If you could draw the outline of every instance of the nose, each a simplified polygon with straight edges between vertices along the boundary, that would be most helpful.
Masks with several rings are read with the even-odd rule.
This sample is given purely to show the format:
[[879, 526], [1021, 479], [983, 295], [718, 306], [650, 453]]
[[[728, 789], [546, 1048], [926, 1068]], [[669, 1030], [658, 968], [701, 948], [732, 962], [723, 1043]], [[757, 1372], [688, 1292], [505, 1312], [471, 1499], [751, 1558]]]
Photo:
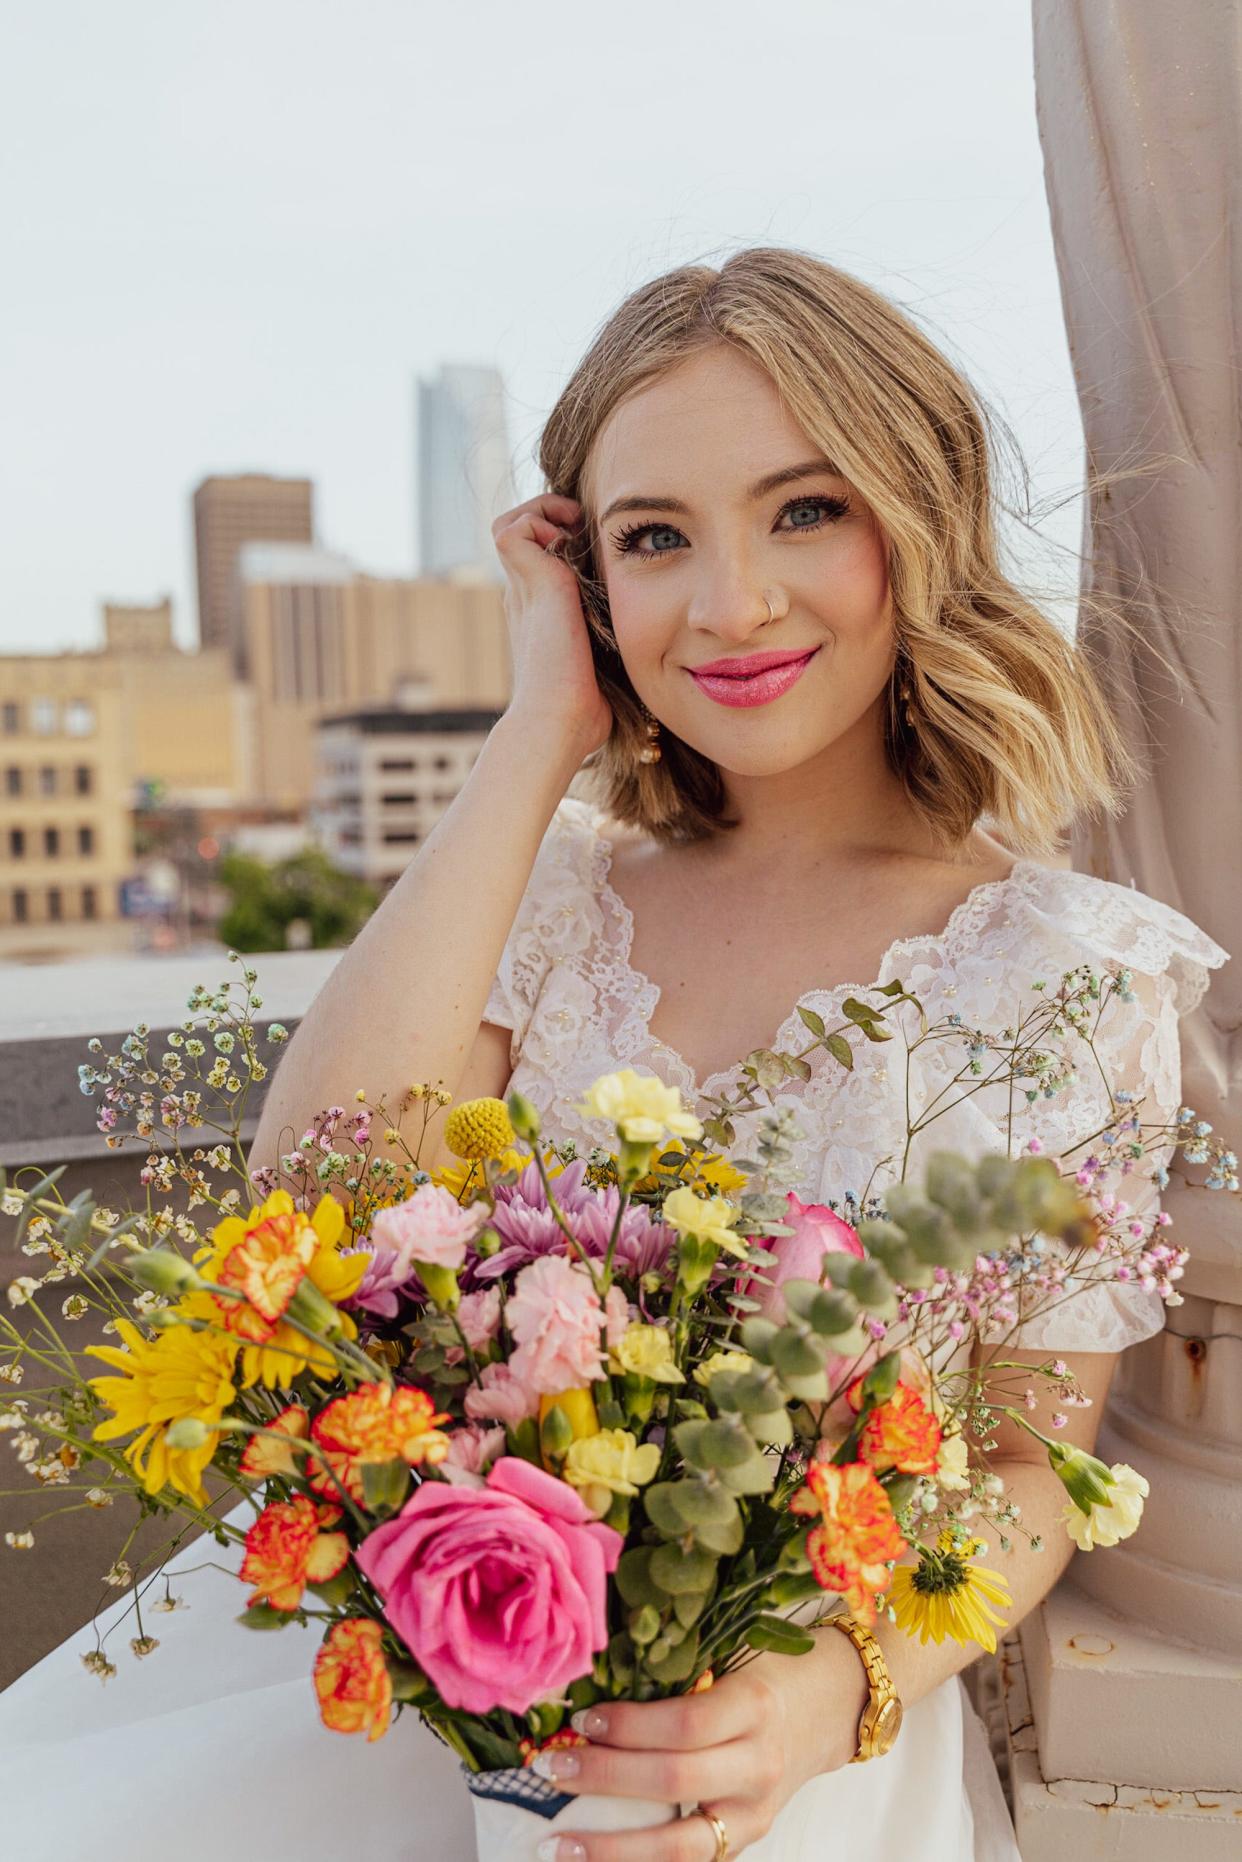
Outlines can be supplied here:
[[770, 610], [766, 596], [772, 594], [755, 571], [741, 564], [720, 566], [715, 573], [707, 571], [698, 582], [687, 610], [687, 624], [693, 632], [708, 634], [725, 642], [742, 644], [780, 612], [775, 596]]

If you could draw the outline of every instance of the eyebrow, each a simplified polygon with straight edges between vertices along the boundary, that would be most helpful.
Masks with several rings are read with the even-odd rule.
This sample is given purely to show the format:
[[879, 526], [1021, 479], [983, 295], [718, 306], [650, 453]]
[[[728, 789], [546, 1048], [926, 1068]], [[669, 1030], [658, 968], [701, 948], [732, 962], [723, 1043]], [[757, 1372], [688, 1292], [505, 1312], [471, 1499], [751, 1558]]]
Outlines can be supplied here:
[[[816, 458], [783, 468], [759, 479], [749, 488], [748, 497], [752, 502], [785, 484], [809, 477], [824, 474], [840, 476], [837, 468], [826, 459]], [[602, 524], [613, 515], [621, 512], [646, 510], [689, 514], [691, 508], [681, 500], [668, 497], [627, 496], [613, 501], [602, 514], [598, 521]]]

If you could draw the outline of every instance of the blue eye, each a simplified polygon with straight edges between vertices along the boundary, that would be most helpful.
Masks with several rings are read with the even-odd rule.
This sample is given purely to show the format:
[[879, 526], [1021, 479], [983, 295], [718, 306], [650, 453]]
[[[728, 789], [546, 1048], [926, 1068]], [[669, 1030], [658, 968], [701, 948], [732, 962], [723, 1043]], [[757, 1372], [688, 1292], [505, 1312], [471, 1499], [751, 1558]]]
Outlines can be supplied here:
[[[613, 534], [612, 541], [618, 554], [627, 554], [646, 560], [678, 553], [676, 547], [641, 547], [637, 539], [646, 535], [654, 539], [663, 536], [677, 538], [683, 534], [673, 525], [645, 523], [626, 526]], [[793, 524], [791, 528], [799, 533], [817, 532], [846, 514], [850, 507], [847, 499], [837, 496], [817, 496], [792, 498], [781, 507], [778, 518], [790, 512], [806, 510], [818, 513], [814, 522]]]

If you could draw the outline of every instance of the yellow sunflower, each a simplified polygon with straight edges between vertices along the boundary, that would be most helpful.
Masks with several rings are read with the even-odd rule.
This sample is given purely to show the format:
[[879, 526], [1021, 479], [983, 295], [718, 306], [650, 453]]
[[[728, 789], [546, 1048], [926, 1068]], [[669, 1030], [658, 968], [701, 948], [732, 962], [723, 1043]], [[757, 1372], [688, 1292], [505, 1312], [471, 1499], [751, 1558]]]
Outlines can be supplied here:
[[898, 1626], [925, 1644], [929, 1638], [939, 1644], [946, 1636], [960, 1644], [976, 1641], [985, 1651], [996, 1651], [996, 1627], [1004, 1628], [1005, 1618], [997, 1614], [993, 1606], [1006, 1610], [1013, 1607], [1006, 1580], [1001, 1574], [971, 1562], [970, 1552], [983, 1549], [983, 1542], [976, 1539], [958, 1551], [922, 1549], [917, 1566], [899, 1565], [894, 1572], [888, 1598]]
[[168, 1424], [190, 1417], [209, 1425], [220, 1421], [235, 1395], [231, 1369], [236, 1348], [234, 1340], [176, 1325], [149, 1341], [129, 1320], [121, 1318], [115, 1324], [125, 1348], [91, 1345], [84, 1349], [122, 1374], [87, 1379], [94, 1393], [114, 1412], [114, 1417], [95, 1426], [92, 1439], [106, 1442], [136, 1431], [140, 1432], [122, 1451], [149, 1495], [156, 1496], [168, 1485], [205, 1507], [209, 1501], [201, 1476], [216, 1450], [218, 1435], [211, 1429], [202, 1445], [192, 1449], [170, 1449], [165, 1438]]
[[[295, 1210], [291, 1194], [278, 1189], [245, 1217], [228, 1217], [215, 1227], [210, 1241], [193, 1259], [204, 1279], [245, 1288], [247, 1279], [231, 1271], [230, 1258], [236, 1252], [249, 1262], [258, 1254], [255, 1235], [279, 1225], [287, 1234], [307, 1280], [336, 1307], [353, 1295], [362, 1281], [371, 1258], [367, 1252], [341, 1255], [341, 1243], [346, 1234], [345, 1212], [339, 1201], [328, 1192], [322, 1197], [311, 1217]], [[240, 1360], [243, 1389], [258, 1382], [270, 1387], [284, 1388], [307, 1367], [321, 1378], [331, 1378], [337, 1369], [335, 1358], [328, 1346], [314, 1343], [282, 1318], [269, 1319], [256, 1307], [248, 1339], [243, 1339]], [[177, 1310], [221, 1324], [225, 1317], [221, 1303], [208, 1291], [189, 1294]], [[338, 1314], [344, 1337], [354, 1340], [358, 1330], [349, 1313]], [[286, 1306], [296, 1288], [283, 1284], [281, 1290]]]

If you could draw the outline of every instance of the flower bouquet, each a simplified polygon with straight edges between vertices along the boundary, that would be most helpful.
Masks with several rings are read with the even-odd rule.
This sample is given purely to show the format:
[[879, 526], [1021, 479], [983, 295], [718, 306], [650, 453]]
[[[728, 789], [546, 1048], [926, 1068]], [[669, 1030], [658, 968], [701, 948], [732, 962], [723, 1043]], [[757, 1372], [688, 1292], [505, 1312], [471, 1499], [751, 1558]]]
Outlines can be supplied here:
[[[442, 1135], [453, 1166], [427, 1171], [418, 1162], [431, 1123], [452, 1101], [442, 1089], [413, 1085], [394, 1113], [365, 1094], [319, 1113], [277, 1168], [249, 1173], [238, 1135], [248, 1090], [263, 1077], [253, 970], [240, 991], [198, 989], [158, 1061], [145, 1025], [80, 1071], [110, 1145], [145, 1140], [147, 1207], [124, 1213], [58, 1197], [55, 1172], [26, 1188], [1, 1185], [26, 1253], [51, 1255], [47, 1271], [14, 1282], [0, 1327], [0, 1382], [39, 1380], [0, 1411], [26, 1476], [104, 1507], [119, 1493], [240, 1547], [241, 1623], [253, 1629], [319, 1624], [312, 1682], [326, 1727], [375, 1741], [411, 1706], [459, 1756], [475, 1799], [480, 1856], [529, 1856], [560, 1818], [579, 1828], [640, 1826], [677, 1815], [677, 1806], [566, 1797], [546, 1777], [548, 1750], [574, 1741], [595, 1703], [701, 1690], [766, 1649], [801, 1654], [834, 1611], [992, 1650], [1010, 1598], [1003, 1575], [979, 1564], [981, 1519], [998, 1528], [1002, 1553], [1024, 1527], [989, 1459], [1000, 1415], [1038, 1436], [1067, 1492], [1065, 1524], [1081, 1546], [1113, 1544], [1136, 1527], [1146, 1481], [1042, 1433], [1030, 1418], [1040, 1381], [1066, 1406], [1084, 1400], [1062, 1362], [1007, 1359], [1004, 1341], [1021, 1319], [1100, 1280], [1138, 1278], [1173, 1302], [1186, 1253], [1092, 1184], [1109, 1163], [1131, 1172], [1171, 1136], [1214, 1186], [1237, 1191], [1236, 1160], [1185, 1107], [1174, 1131], [1144, 1125], [1122, 1094], [1085, 1160], [933, 1153], [924, 1172], [842, 1214], [791, 1189], [789, 1109], [764, 1113], [749, 1156], [733, 1155], [735, 1120], [807, 1061], [761, 1049], [738, 1070], [738, 1091], [700, 1122], [660, 1080], [621, 1070], [596, 1079], [578, 1108], [601, 1132], [588, 1157], [543, 1138], [539, 1111], [519, 1094], [452, 1105]], [[802, 1011], [813, 1044], [852, 1066], [847, 1036], [882, 1041], [893, 1006], [913, 1003], [923, 1037], [963, 1042], [962, 1092], [995, 1060], [994, 1077], [1059, 1091], [1048, 1031], [1088, 1028], [1129, 986], [1124, 973], [1069, 973], [1015, 1036], [933, 1025], [899, 983], [846, 1006], [843, 1030]], [[61, 1320], [95, 1316], [118, 1342], [73, 1347], [36, 1295], [72, 1277]], [[120, 1555], [114, 1581], [134, 1584], [138, 1656], [158, 1646], [142, 1629], [141, 1580]], [[117, 1672], [101, 1646], [83, 1659], [104, 1680]], [[188, 1192], [183, 1214], [155, 1201], [179, 1184]], [[206, 1127], [218, 1141], [187, 1150], [186, 1135]], [[37, 1521], [7, 1543], [29, 1550]]]

